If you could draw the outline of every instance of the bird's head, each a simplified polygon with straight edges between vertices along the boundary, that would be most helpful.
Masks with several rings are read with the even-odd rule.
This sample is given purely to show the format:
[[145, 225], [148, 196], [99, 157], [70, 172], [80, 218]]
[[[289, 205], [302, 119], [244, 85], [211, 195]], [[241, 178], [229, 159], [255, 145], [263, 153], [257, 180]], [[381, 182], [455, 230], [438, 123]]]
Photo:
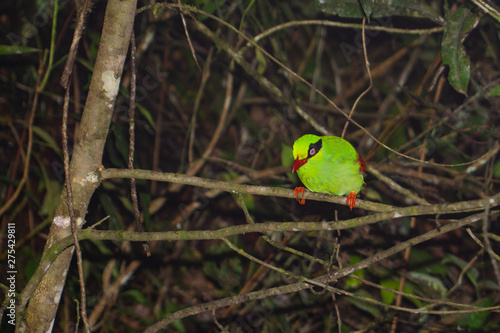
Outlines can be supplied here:
[[315, 135], [310, 134], [306, 134], [295, 141], [293, 147], [293, 155], [295, 161], [292, 170], [293, 173], [309, 161], [308, 160], [318, 154], [321, 150], [322, 146], [322, 142], [321, 138]]

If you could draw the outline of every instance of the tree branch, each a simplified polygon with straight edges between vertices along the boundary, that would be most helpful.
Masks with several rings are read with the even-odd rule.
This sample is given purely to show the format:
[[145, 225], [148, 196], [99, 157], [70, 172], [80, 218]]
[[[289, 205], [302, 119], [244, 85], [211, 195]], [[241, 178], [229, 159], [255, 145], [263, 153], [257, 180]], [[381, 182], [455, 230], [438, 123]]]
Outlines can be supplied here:
[[[431, 239], [437, 236], [451, 231], [466, 225], [474, 223], [482, 219], [485, 214], [479, 213], [463, 219], [435, 229], [399, 244], [365, 259], [355, 264], [337, 271], [332, 274], [327, 274], [314, 279], [315, 284], [323, 284], [326, 290], [333, 291], [329, 283], [351, 274], [358, 270], [362, 269], [402, 251], [411, 246], [414, 246]], [[294, 292], [311, 288], [312, 284], [301, 282], [286, 285], [253, 292], [236, 296], [233, 296], [180, 310], [164, 318], [147, 329], [144, 333], [152, 333], [165, 328], [173, 322], [180, 319], [207, 311], [214, 311], [222, 307], [245, 302], [253, 301]], [[441, 311], [422, 309], [414, 309], [392, 306], [375, 300], [370, 298], [363, 298], [364, 301], [369, 302], [403, 311], [418, 313], [438, 314], [449, 313], [466, 313], [475, 312], [478, 310], [468, 308], [463, 310]], [[482, 308], [481, 311], [492, 310], [498, 310], [498, 307]], [[352, 294], [347, 292], [341, 292], [344, 294]]]
[[[101, 180], [116, 178], [131, 178], [152, 180], [182, 184], [220, 190], [232, 193], [249, 194], [280, 197], [287, 198], [295, 198], [293, 190], [284, 188], [249, 185], [237, 184], [192, 176], [187, 176], [183, 174], [151, 171], [138, 169], [133, 170], [121, 169], [102, 169], [100, 176]], [[361, 200], [357, 201], [357, 207], [373, 211], [386, 212], [386, 218], [421, 215], [428, 214], [438, 214], [464, 212], [482, 210], [490, 203], [492, 208], [497, 205], [500, 198], [500, 193], [489, 198], [453, 203], [426, 205], [421, 205], [406, 207], [397, 207]], [[346, 200], [342, 197], [324, 193], [304, 192], [304, 199], [336, 203], [344, 205]], [[369, 218], [372, 216], [366, 216], [362, 218]]]

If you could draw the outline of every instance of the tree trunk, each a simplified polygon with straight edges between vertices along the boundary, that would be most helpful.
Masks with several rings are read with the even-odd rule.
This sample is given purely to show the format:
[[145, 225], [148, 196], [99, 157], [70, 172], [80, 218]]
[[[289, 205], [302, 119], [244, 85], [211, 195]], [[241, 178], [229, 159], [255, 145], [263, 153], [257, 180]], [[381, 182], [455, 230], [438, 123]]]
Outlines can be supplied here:
[[[97, 169], [101, 166], [103, 151], [120, 83], [134, 21], [137, 0], [109, 0], [107, 5], [101, 40], [89, 91], [82, 118], [70, 165], [75, 214], [80, 227], [85, 218], [90, 199], [99, 184]], [[25, 315], [18, 324], [17, 331], [22, 332], [47, 332], [53, 328], [56, 314], [74, 249], [72, 246], [61, 253], [50, 267], [32, 295], [27, 308]], [[56, 212], [44, 253], [49, 249], [54, 242], [71, 234], [66, 192], [63, 191], [61, 202]]]

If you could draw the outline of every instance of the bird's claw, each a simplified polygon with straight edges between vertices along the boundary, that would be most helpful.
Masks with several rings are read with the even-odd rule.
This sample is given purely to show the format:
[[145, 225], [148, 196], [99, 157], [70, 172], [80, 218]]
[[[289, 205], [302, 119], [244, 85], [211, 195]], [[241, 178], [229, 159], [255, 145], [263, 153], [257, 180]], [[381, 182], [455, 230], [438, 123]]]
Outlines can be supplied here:
[[297, 202], [302, 205], [305, 204], [305, 199], [299, 199], [299, 193], [302, 197], [307, 188], [303, 187], [296, 187], [294, 190], [294, 194], [296, 197]]
[[357, 193], [353, 191], [347, 196], [346, 205], [348, 205], [351, 211], [355, 206], [357, 194]]

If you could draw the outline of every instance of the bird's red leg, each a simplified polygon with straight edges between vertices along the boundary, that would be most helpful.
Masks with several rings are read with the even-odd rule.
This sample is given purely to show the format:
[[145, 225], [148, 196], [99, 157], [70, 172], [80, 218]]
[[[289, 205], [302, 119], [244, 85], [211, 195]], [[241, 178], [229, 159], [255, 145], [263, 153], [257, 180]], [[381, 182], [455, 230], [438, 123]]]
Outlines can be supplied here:
[[348, 205], [351, 211], [355, 206], [355, 205], [357, 194], [357, 193], [353, 191], [347, 196], [346, 205]]
[[299, 194], [303, 196], [303, 195], [306, 190], [306, 188], [304, 187], [296, 187], [294, 190], [294, 195], [296, 196], [296, 200], [302, 205], [305, 204], [305, 199], [299, 199]]

